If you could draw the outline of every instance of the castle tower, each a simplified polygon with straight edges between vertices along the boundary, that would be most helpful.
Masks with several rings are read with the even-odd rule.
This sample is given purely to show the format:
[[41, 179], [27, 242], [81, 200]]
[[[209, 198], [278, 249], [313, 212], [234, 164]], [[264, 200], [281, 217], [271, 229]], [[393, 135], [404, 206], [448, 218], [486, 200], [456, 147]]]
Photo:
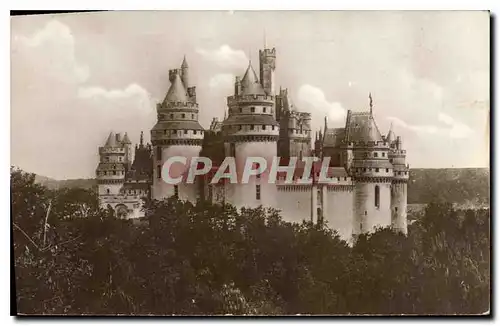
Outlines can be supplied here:
[[[175, 178], [180, 174], [187, 173], [191, 158], [199, 155], [201, 148], [204, 133], [202, 128], [198, 121], [198, 115], [199, 109], [194, 97], [189, 97], [184, 83], [182, 79], [182, 69], [174, 69], [169, 71], [169, 77], [171, 85], [163, 102], [157, 105], [157, 122], [151, 131], [151, 137], [153, 148], [154, 171], [153, 176], [152, 199], [160, 199], [170, 197], [176, 195], [182, 200], [196, 200], [197, 195], [196, 186], [192, 184], [181, 183], [176, 185], [168, 184], [162, 178], [164, 173], [169, 173], [170, 177]], [[165, 170], [163, 166], [167, 159], [174, 156], [179, 156], [187, 158], [187, 163], [183, 168], [181, 163], [176, 163], [174, 168], [175, 172]], [[187, 68], [187, 64], [183, 64], [185, 69]], [[194, 90], [194, 87], [189, 88]]]
[[133, 161], [133, 157], [132, 144], [129, 138], [127, 133], [125, 133], [123, 138], [121, 142], [122, 143], [124, 148], [125, 148], [125, 155], [124, 160], [127, 167], [127, 169], [131, 167]]
[[189, 67], [185, 56], [184, 55], [183, 61], [181, 65], [181, 75], [184, 86], [186, 90], [189, 89], [190, 85], [189, 84], [189, 73], [188, 69]]
[[117, 142], [118, 136], [112, 132], [108, 136], [107, 140], [103, 146], [99, 148], [100, 161], [96, 170], [96, 177], [98, 185], [98, 194], [104, 207], [106, 207], [106, 197], [110, 197], [119, 194], [124, 183], [126, 167], [125, 166], [125, 161], [126, 149], [121, 143]]
[[227, 185], [227, 200], [238, 207], [245, 206], [251, 207], [264, 206], [274, 206], [276, 186], [267, 182], [268, 172], [273, 160], [277, 153], [277, 142], [279, 134], [279, 128], [274, 116], [274, 96], [266, 94], [250, 62], [248, 67], [240, 83], [240, 92], [228, 98], [229, 115], [222, 124], [222, 133], [224, 140], [225, 154], [235, 158], [238, 176], [240, 182], [247, 157], [263, 157], [267, 162], [268, 170], [260, 177], [251, 177], [248, 184]]
[[352, 164], [350, 171], [355, 184], [354, 193], [354, 204], [353, 235], [356, 236], [363, 233], [372, 232], [379, 227], [386, 227], [391, 226], [391, 188], [393, 176], [393, 167], [389, 160], [389, 143], [383, 139], [373, 117], [371, 105], [370, 106], [370, 112], [355, 112], [348, 111], [346, 123], [346, 138], [347, 146], [352, 148], [353, 157]]
[[405, 234], [407, 233], [407, 185], [409, 177], [409, 168], [406, 164], [406, 150], [403, 149], [401, 138], [394, 135], [391, 124], [391, 128], [386, 138], [386, 139], [390, 146], [389, 159], [394, 168], [394, 176], [391, 188], [391, 202], [392, 222], [392, 226], [394, 230], [402, 232]]
[[264, 90], [267, 95], [275, 95], [275, 79], [276, 57], [276, 52], [275, 48], [271, 49], [264, 48], [266, 49], [259, 50], [260, 77], [261, 84]]

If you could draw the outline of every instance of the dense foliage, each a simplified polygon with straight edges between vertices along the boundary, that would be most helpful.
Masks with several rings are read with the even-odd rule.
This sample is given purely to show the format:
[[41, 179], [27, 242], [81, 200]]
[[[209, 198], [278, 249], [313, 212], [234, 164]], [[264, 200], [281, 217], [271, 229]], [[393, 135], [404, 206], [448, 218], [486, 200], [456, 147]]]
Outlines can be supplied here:
[[361, 236], [354, 246], [350, 246], [327, 228], [304, 222], [300, 225], [284, 222], [277, 211], [261, 209], [245, 209], [240, 212], [229, 206], [184, 203], [173, 199], [149, 202], [146, 207], [150, 216], [148, 225], [138, 225], [129, 221], [115, 219], [110, 211], [99, 209], [95, 194], [91, 190], [75, 189], [49, 190], [35, 183], [35, 176], [12, 169], [11, 173], [12, 217], [17, 311], [22, 314], [117, 314], [160, 315], [251, 314], [264, 315], [287, 314], [475, 314], [488, 312], [490, 300], [490, 266], [489, 211], [467, 211], [460, 214], [447, 204], [429, 205], [424, 218], [412, 224], [407, 237], [384, 228], [369, 236]]

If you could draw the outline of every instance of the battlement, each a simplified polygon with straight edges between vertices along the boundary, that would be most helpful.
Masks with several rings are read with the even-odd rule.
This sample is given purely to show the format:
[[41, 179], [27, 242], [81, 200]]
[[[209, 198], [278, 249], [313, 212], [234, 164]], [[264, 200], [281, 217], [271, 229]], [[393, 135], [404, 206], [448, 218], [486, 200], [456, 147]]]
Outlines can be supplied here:
[[174, 109], [183, 108], [198, 109], [199, 107], [198, 103], [195, 103], [187, 101], [188, 102], [171, 102], [157, 103], [157, 110], [166, 109]]
[[260, 58], [267, 57], [272, 57], [276, 58], [276, 49], [274, 48], [270, 49], [267, 49], [259, 50], [259, 56]]
[[178, 75], [182, 76], [182, 70], [180, 69], [170, 69], [169, 72], [169, 81], [172, 82], [174, 81], [176, 75]]
[[252, 103], [257, 102], [262, 102], [268, 104], [273, 104], [274, 102], [274, 98], [276, 98], [272, 95], [260, 95], [255, 94], [251, 95], [241, 95], [229, 96], [227, 99], [228, 106], [232, 106], [236, 105], [240, 103], [244, 103], [248, 102]]
[[125, 151], [126, 151], [125, 147], [99, 147], [99, 154], [112, 154], [125, 155]]
[[389, 143], [386, 141], [376, 141], [378, 142], [372, 141], [365, 142], [363, 141], [357, 141], [355, 142], [348, 142], [348, 145], [357, 148], [355, 147], [364, 148], [382, 148], [389, 149]]

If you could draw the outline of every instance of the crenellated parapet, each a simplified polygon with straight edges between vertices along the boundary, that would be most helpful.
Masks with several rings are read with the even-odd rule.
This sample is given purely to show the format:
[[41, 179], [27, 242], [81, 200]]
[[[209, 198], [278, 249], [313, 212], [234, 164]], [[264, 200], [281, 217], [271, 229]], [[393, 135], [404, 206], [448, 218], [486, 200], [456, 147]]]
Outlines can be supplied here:
[[275, 96], [271, 95], [252, 94], [250, 95], [237, 95], [229, 96], [227, 99], [227, 103], [230, 108], [237, 106], [244, 105], [255, 104], [268, 105], [274, 105]]

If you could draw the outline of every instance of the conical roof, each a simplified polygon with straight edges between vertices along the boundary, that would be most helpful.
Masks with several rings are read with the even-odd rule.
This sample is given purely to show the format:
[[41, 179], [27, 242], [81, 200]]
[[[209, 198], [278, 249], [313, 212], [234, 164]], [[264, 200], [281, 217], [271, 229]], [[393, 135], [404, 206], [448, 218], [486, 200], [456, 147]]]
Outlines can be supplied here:
[[182, 64], [181, 63], [181, 68], [187, 68], [189, 67], [187, 63], [186, 56], [184, 56]]
[[242, 91], [242, 95], [265, 95], [265, 92], [262, 86], [259, 82], [257, 75], [250, 62], [249, 61], [249, 65], [241, 82]]
[[361, 112], [357, 113], [353, 113], [348, 121], [347, 130], [347, 137], [349, 141], [374, 142], [382, 141], [382, 137], [380, 132], [372, 116], [369, 112]]
[[105, 144], [105, 147], [116, 147], [116, 135], [112, 132], [110, 132], [110, 133], [107, 140]]
[[179, 74], [176, 74], [174, 80], [171, 85], [169, 89], [165, 98], [164, 102], [187, 102], [188, 100], [185, 88], [184, 87], [183, 83]]
[[393, 131], [393, 127], [392, 122], [390, 128], [390, 129], [386, 137], [386, 141], [390, 143], [391, 143], [396, 140], [396, 136], [394, 132]]
[[131, 142], [129, 138], [127, 133], [125, 133], [123, 139], [122, 138], [122, 143], [127, 144], [131, 144]]

